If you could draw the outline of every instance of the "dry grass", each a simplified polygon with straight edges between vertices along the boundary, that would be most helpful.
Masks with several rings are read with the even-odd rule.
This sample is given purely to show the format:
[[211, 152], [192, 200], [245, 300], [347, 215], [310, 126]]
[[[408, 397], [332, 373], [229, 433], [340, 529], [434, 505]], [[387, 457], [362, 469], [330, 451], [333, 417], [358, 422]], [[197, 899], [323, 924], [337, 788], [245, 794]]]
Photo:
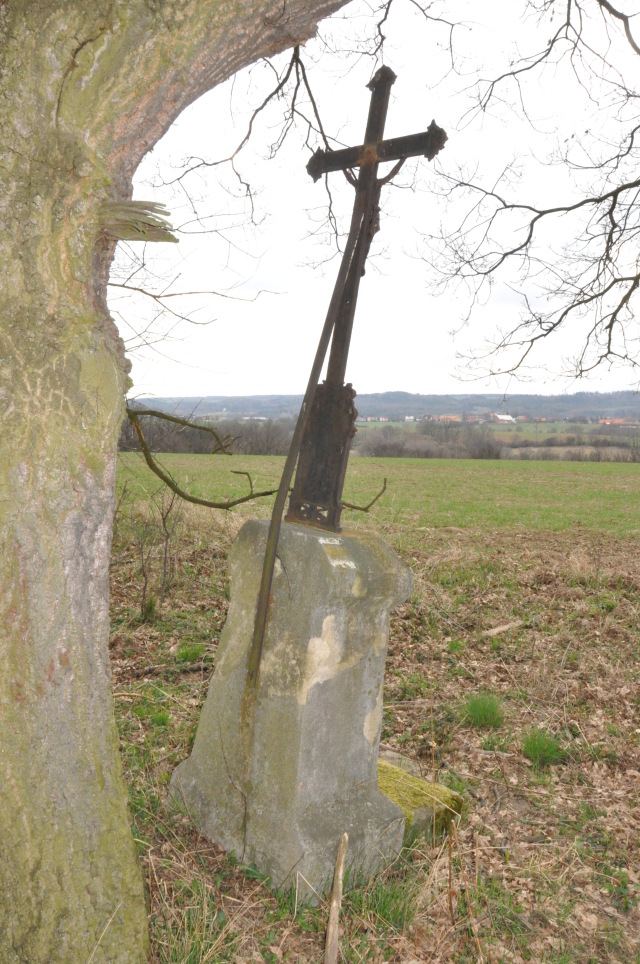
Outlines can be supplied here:
[[[342, 960], [411, 962], [488, 961], [640, 961], [640, 806], [640, 649], [637, 630], [640, 601], [640, 541], [577, 529], [554, 533], [452, 528], [413, 530], [388, 523], [384, 531], [416, 573], [415, 596], [393, 616], [382, 742], [418, 760], [426, 775], [435, 776], [464, 794], [466, 811], [451, 841], [415, 841], [397, 865], [376, 881], [345, 894], [341, 935]], [[172, 813], [165, 804], [171, 770], [189, 751], [227, 606], [225, 552], [238, 524], [237, 519], [186, 508], [170, 542], [172, 582], [147, 623], [140, 618], [141, 527], [145, 523], [151, 586], [157, 597], [163, 546], [152, 509], [124, 503], [117, 528], [112, 570], [112, 658], [117, 711], [134, 827], [150, 892], [154, 962], [273, 961], [321, 962], [327, 909], [296, 909], [295, 895], [274, 896], [256, 874], [246, 871], [195, 831], [187, 814]], [[502, 726], [487, 730], [468, 725], [463, 710], [466, 698], [479, 693], [496, 694], [506, 717]], [[522, 751], [522, 735], [537, 726], [554, 735], [563, 750], [561, 763], [534, 767]]]

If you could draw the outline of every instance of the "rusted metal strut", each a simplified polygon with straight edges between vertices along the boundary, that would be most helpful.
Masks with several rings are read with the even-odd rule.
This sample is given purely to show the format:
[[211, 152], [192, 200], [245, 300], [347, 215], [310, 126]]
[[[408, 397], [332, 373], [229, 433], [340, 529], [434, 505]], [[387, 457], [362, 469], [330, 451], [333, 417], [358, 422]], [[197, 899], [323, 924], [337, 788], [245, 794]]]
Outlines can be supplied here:
[[[268, 533], [251, 648], [247, 668], [247, 686], [252, 689], [257, 684], [282, 515], [296, 464], [298, 468], [287, 520], [318, 526], [333, 531], [340, 531], [341, 498], [351, 442], [355, 432], [355, 392], [350, 384], [343, 385], [359, 286], [372, 240], [379, 227], [379, 202], [381, 187], [396, 174], [406, 157], [423, 155], [431, 159], [444, 147], [448, 135], [432, 121], [427, 131], [406, 137], [382, 141], [391, 87], [397, 76], [387, 67], [381, 67], [368, 85], [372, 93], [364, 142], [360, 147], [337, 151], [317, 151], [306, 167], [314, 181], [327, 172], [359, 167], [353, 213], [344, 253], [277, 494]], [[388, 177], [378, 180], [378, 164], [388, 160], [398, 161]], [[331, 350], [325, 383], [318, 385], [330, 339]]]

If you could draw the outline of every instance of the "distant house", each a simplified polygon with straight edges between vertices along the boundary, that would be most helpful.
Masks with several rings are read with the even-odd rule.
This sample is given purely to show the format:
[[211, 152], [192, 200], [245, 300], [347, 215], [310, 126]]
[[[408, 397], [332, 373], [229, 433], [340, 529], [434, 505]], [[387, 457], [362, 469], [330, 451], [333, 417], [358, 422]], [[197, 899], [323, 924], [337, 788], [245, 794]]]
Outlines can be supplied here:
[[628, 425], [637, 424], [638, 420], [635, 418], [602, 418], [598, 420], [600, 425], [611, 425], [615, 426], [620, 425]]
[[504, 424], [505, 423], [512, 424], [517, 421], [510, 415], [501, 414], [497, 413], [492, 413], [489, 417], [492, 422]]

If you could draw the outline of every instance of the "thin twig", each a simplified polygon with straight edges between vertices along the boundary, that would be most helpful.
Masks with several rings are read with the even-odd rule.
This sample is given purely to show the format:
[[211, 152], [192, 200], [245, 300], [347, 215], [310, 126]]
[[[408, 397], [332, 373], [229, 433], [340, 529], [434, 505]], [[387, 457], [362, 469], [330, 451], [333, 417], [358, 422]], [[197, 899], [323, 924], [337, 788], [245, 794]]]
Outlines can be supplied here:
[[455, 819], [451, 821], [450, 828], [452, 828], [455, 838], [459, 856], [461, 882], [465, 893], [471, 926], [477, 949], [479, 964], [484, 964], [484, 959], [472, 906], [470, 890], [466, 876], [466, 872], [463, 858]]
[[384, 478], [383, 487], [373, 499], [365, 506], [359, 506], [348, 502], [342, 499], [342, 503], [343, 507], [346, 508], [367, 513], [370, 509], [379, 499], [384, 493], [387, 487], [387, 478]]
[[250, 488], [250, 493], [253, 494], [253, 482], [250, 474], [248, 471], [238, 470], [232, 470], [232, 474], [246, 476], [248, 480]]
[[122, 902], [120, 901], [106, 923], [96, 943], [88, 960], [87, 964], [91, 964], [94, 959], [96, 951], [100, 944], [104, 935], [108, 929], [117, 913], [122, 905]]
[[455, 917], [453, 905], [453, 891], [452, 868], [452, 832], [453, 820], [452, 820], [449, 827], [448, 844], [448, 902], [450, 915], [453, 927], [455, 925]]
[[330, 910], [326, 936], [324, 964], [337, 964], [339, 949], [339, 933], [338, 929], [340, 906], [341, 908], [344, 869], [348, 843], [348, 835], [345, 831], [340, 838], [338, 846], [331, 896]]

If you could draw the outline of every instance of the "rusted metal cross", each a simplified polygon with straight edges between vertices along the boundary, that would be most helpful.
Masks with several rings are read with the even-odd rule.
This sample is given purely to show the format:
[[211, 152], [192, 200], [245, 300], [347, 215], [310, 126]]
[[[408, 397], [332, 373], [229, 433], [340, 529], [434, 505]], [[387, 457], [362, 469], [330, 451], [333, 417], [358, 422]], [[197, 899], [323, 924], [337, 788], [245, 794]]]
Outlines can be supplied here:
[[[357, 190], [348, 238], [307, 388], [276, 498], [267, 541], [252, 644], [247, 669], [247, 684], [253, 688], [257, 681], [282, 514], [296, 463], [298, 468], [286, 520], [340, 532], [343, 488], [351, 441], [355, 433], [355, 392], [350, 384], [343, 384], [360, 281], [373, 237], [379, 228], [379, 199], [382, 186], [390, 181], [408, 157], [422, 155], [431, 160], [444, 146], [448, 135], [432, 121], [427, 131], [415, 135], [382, 140], [391, 87], [397, 76], [387, 67], [381, 67], [368, 85], [372, 93], [364, 145], [337, 151], [316, 151], [307, 166], [308, 173], [317, 181], [325, 173], [342, 170]], [[377, 175], [380, 162], [398, 161], [388, 175], [380, 180]], [[331, 349], [325, 382], [318, 384], [330, 338]], [[354, 167], [360, 168], [357, 180], [351, 172]]]
[[[335, 312], [331, 349], [325, 382], [316, 388], [306, 430], [302, 440], [294, 488], [286, 518], [290, 521], [307, 523], [334, 531], [340, 531], [341, 499], [351, 441], [355, 433], [356, 410], [354, 406], [355, 392], [350, 384], [343, 384], [360, 280], [373, 237], [379, 227], [379, 201], [381, 188], [397, 171], [406, 157], [424, 154], [431, 160], [444, 145], [446, 134], [432, 122], [429, 129], [422, 134], [382, 141], [391, 87], [396, 78], [388, 67], [381, 67], [368, 86], [373, 91], [363, 146], [337, 151], [317, 151], [307, 166], [308, 171], [316, 181], [325, 173], [359, 167], [355, 198], [352, 227], [356, 237], [353, 253], [346, 247], [343, 263], [348, 260], [348, 269]], [[377, 176], [379, 162], [388, 160], [400, 161], [387, 177], [381, 180]]]

